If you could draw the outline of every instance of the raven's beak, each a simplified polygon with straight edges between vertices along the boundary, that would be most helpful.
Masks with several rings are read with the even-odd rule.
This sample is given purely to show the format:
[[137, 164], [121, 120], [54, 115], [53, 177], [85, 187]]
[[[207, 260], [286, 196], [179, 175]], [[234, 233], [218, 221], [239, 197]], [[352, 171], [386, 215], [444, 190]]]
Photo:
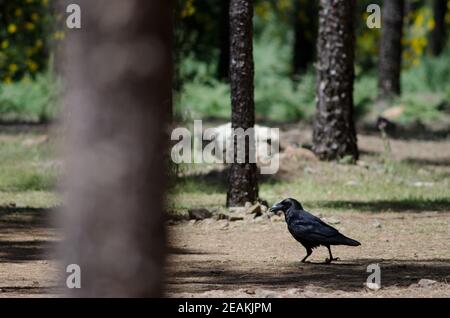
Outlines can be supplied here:
[[268, 211], [272, 212], [276, 212], [282, 210], [283, 210], [284, 206], [282, 204], [279, 203], [274, 205], [270, 208], [270, 210]]

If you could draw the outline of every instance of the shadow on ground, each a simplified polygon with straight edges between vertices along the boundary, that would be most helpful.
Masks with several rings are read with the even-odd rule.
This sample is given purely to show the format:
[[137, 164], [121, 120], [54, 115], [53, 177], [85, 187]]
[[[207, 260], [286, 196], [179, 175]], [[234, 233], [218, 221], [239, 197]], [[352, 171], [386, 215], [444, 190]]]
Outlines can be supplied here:
[[53, 226], [51, 219], [53, 214], [51, 209], [46, 209], [27, 207], [16, 207], [0, 206], [0, 263], [17, 262], [40, 260], [45, 260], [49, 259], [50, 251], [54, 251], [55, 245], [54, 241], [42, 239], [42, 233], [47, 233]]
[[[215, 289], [228, 290], [236, 290], [242, 288], [262, 288], [279, 289], [300, 288], [310, 285], [333, 290], [354, 291], [360, 291], [370, 274], [366, 271], [369, 264], [379, 264], [381, 271], [381, 283], [383, 287], [407, 287], [423, 278], [431, 279], [441, 282], [447, 282], [450, 278], [450, 259], [411, 260], [356, 259], [349, 262], [339, 262], [331, 264], [315, 263], [293, 263], [267, 266], [262, 270], [257, 270], [253, 268], [234, 270], [227, 266], [216, 268], [211, 268], [211, 263], [204, 261], [192, 262], [187, 269], [169, 272], [168, 287], [168, 293], [186, 292], [197, 293]], [[180, 265], [175, 267], [180, 269]]]
[[5, 263], [26, 261], [43, 260], [48, 260], [50, 256], [48, 251], [53, 251], [55, 247], [55, 243], [49, 241], [39, 240], [17, 241], [8, 241], [0, 240], [0, 263]]
[[338, 209], [355, 209], [361, 212], [418, 212], [429, 211], [448, 212], [450, 209], [450, 199], [446, 198], [432, 199], [408, 198], [407, 199], [395, 200], [384, 200], [362, 201], [348, 201], [344, 200], [328, 201], [316, 201], [310, 202], [311, 205], [317, 207], [333, 208]]

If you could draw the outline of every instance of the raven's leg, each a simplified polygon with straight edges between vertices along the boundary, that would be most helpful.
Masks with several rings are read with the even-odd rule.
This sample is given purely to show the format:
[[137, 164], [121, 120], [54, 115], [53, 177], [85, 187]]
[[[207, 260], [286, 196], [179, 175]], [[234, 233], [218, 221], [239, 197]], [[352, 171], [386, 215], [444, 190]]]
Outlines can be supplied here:
[[307, 258], [312, 254], [312, 249], [308, 247], [305, 247], [307, 254], [301, 261], [303, 263], [305, 263]]
[[330, 246], [329, 245], [325, 247], [329, 248], [328, 249], [330, 258], [326, 258], [325, 263], [328, 263], [326, 264], [333, 262], [331, 261], [336, 261], [340, 259], [338, 258], [333, 258]]

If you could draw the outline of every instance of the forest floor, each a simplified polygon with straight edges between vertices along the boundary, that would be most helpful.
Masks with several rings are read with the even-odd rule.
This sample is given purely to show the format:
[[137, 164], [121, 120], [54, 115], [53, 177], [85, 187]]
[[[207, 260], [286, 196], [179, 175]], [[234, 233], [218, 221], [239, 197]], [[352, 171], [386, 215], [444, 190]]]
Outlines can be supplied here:
[[[321, 264], [327, 256], [325, 247], [315, 250], [308, 264], [299, 263], [305, 251], [289, 234], [281, 217], [246, 218], [236, 221], [208, 219], [198, 221], [169, 221], [170, 255], [167, 264], [167, 295], [171, 297], [434, 297], [450, 297], [450, 151], [450, 140], [441, 137], [431, 140], [417, 138], [389, 140], [391, 151], [387, 150], [385, 141], [377, 134], [359, 134], [359, 145], [362, 155], [358, 165], [317, 162], [304, 150], [298, 151], [297, 145], [306, 146], [311, 142], [309, 128], [301, 129], [287, 127], [282, 138], [289, 141], [292, 147], [284, 153], [279, 174], [261, 180], [260, 196], [271, 204], [287, 197], [294, 197], [301, 201], [306, 209], [325, 219], [345, 234], [360, 241], [361, 247], [333, 247], [333, 255], [341, 259], [330, 265]], [[53, 158], [53, 140], [45, 130], [0, 133], [0, 297], [60, 296], [63, 291], [57, 287], [57, 260], [53, 253], [61, 235], [52, 222], [55, 211], [51, 209], [61, 201], [53, 191], [48, 176], [57, 174], [60, 164]], [[226, 173], [222, 167], [185, 167], [170, 196], [170, 208], [172, 215], [184, 215], [189, 208], [206, 208], [214, 213], [225, 212]], [[371, 264], [379, 264], [381, 271], [381, 289], [376, 292], [363, 287], [369, 274], [366, 267]], [[419, 283], [421, 279], [433, 279]]]

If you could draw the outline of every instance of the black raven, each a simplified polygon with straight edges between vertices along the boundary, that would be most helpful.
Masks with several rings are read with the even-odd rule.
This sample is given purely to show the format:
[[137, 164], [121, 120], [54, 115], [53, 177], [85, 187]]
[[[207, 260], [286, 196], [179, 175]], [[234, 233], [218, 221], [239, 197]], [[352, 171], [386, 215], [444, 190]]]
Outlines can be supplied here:
[[333, 258], [330, 247], [332, 245], [337, 245], [360, 246], [359, 242], [342, 235], [339, 231], [327, 224], [317, 217], [304, 210], [302, 206], [296, 199], [288, 198], [275, 205], [270, 209], [272, 212], [283, 211], [288, 228], [289, 231], [293, 237], [305, 247], [307, 254], [302, 260], [303, 263], [312, 253], [312, 249], [313, 249], [319, 246], [324, 246], [328, 248], [330, 258], [327, 258], [325, 262], [329, 263], [339, 258]]

